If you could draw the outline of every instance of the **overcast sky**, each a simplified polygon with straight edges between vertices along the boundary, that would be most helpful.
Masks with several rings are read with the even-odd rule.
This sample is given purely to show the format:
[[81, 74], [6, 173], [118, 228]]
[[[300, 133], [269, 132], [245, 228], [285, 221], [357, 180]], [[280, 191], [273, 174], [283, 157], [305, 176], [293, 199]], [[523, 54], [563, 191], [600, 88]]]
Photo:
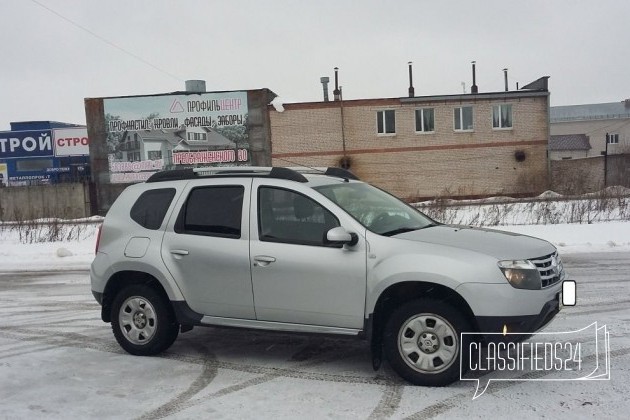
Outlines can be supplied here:
[[288, 101], [322, 101], [321, 75], [332, 78], [337, 65], [345, 99], [407, 96], [408, 85], [407, 62], [413, 60], [415, 95], [461, 94], [464, 81], [468, 92], [471, 84], [471, 60], [477, 60], [477, 83], [480, 92], [503, 91], [503, 67], [509, 68], [510, 89], [549, 75], [552, 105], [616, 102], [630, 97], [630, 0], [567, 1], [376, 0], [259, 0], [222, 1], [196, 0], [0, 0], [0, 130], [8, 130], [10, 121], [51, 120], [85, 124], [84, 98], [162, 93], [184, 90], [185, 79], [204, 79], [210, 91], [268, 88]]

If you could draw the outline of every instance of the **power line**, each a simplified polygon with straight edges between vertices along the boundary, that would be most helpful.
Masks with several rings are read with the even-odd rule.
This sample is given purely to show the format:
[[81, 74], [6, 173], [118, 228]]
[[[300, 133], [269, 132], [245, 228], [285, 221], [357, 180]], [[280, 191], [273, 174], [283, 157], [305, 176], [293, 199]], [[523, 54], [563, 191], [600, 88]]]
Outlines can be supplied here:
[[183, 80], [179, 77], [167, 71], [160, 68], [148, 61], [134, 53], [127, 50], [117, 45], [103, 37], [74, 21], [62, 15], [56, 11], [43, 4], [36, 0], [30, 0], [35, 4], [43, 8], [76, 27], [88, 33], [101, 41], [114, 48], [124, 53], [149, 66], [156, 70], [177, 80], [181, 82]]
[[[630, 120], [626, 121], [617, 121], [603, 127], [599, 127], [585, 133], [583, 134], [591, 134], [597, 131], [604, 130], [613, 126], [614, 125], [619, 124], [619, 126], [614, 129], [617, 130], [625, 126], [626, 125], [630, 124]], [[597, 120], [587, 120], [585, 121], [592, 122]]]

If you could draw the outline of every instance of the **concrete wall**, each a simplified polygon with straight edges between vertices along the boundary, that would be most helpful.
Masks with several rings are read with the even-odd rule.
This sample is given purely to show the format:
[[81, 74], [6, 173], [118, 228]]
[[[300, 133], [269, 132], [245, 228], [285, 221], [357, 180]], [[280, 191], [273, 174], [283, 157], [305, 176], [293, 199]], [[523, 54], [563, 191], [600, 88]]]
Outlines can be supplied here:
[[589, 192], [595, 192], [600, 190], [605, 186], [614, 186], [618, 185], [630, 187], [630, 155], [609, 155], [605, 164], [605, 158], [601, 156], [582, 159], [564, 160], [557, 160], [551, 161], [552, 190], [564, 194], [579, 194]]
[[35, 186], [0, 188], [0, 221], [28, 220], [39, 218], [54, 217], [68, 219], [82, 218], [90, 215], [90, 198], [88, 186], [80, 183], [73, 183], [69, 184], [62, 184]]
[[[340, 102], [300, 104], [285, 104], [284, 113], [270, 109], [273, 166], [339, 166], [344, 144], [351, 163], [350, 169], [363, 179], [406, 199], [434, 196], [444, 194], [455, 196], [478, 196], [500, 194], [528, 194], [539, 193], [547, 187], [548, 177], [547, 151], [549, 130], [548, 119], [548, 96], [546, 92], [526, 95], [521, 92], [509, 92], [502, 96], [462, 95], [455, 98], [441, 97], [435, 99], [419, 98], [417, 103], [399, 99], [343, 101], [343, 131]], [[473, 105], [474, 132], [456, 132], [453, 128], [453, 108], [465, 105]], [[492, 105], [505, 103], [512, 104], [513, 129], [492, 129]], [[415, 112], [416, 108], [434, 108], [436, 129], [431, 133], [415, 133]], [[378, 135], [377, 130], [377, 112], [389, 109], [396, 110], [396, 135]], [[515, 159], [515, 151], [525, 151], [526, 160], [520, 162]]]
[[620, 155], [608, 155], [606, 183], [608, 186], [619, 185], [630, 188], [630, 153], [626, 154]]

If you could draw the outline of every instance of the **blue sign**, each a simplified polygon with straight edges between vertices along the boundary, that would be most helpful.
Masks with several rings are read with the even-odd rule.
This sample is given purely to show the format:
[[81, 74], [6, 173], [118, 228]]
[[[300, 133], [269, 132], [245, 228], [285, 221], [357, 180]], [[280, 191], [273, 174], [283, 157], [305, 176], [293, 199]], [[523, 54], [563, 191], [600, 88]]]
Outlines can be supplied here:
[[53, 138], [51, 130], [38, 130], [36, 131], [16, 131], [0, 132], [0, 159], [23, 157], [36, 157], [53, 156]]

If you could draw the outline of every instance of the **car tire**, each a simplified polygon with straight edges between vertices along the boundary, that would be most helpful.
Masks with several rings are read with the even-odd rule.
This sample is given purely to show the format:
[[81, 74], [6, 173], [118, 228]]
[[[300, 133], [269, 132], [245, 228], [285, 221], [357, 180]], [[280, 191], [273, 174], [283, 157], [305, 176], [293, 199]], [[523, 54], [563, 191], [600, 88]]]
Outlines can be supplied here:
[[112, 305], [111, 322], [114, 335], [121, 347], [129, 353], [136, 355], [155, 355], [169, 348], [178, 336], [179, 328], [172, 309], [167, 299], [165, 298], [153, 288], [147, 285], [136, 284], [125, 287], [115, 297]]
[[383, 337], [383, 343], [385, 354], [390, 365], [400, 376], [415, 385], [432, 386], [446, 386], [460, 379], [460, 348], [463, 349], [462, 360], [466, 361], [463, 365], [468, 366], [469, 351], [468, 346], [470, 336], [465, 335], [465, 345], [460, 347], [461, 332], [471, 332], [469, 323], [461, 313], [450, 306], [439, 301], [431, 299], [418, 299], [405, 303], [392, 312], [385, 326]]

